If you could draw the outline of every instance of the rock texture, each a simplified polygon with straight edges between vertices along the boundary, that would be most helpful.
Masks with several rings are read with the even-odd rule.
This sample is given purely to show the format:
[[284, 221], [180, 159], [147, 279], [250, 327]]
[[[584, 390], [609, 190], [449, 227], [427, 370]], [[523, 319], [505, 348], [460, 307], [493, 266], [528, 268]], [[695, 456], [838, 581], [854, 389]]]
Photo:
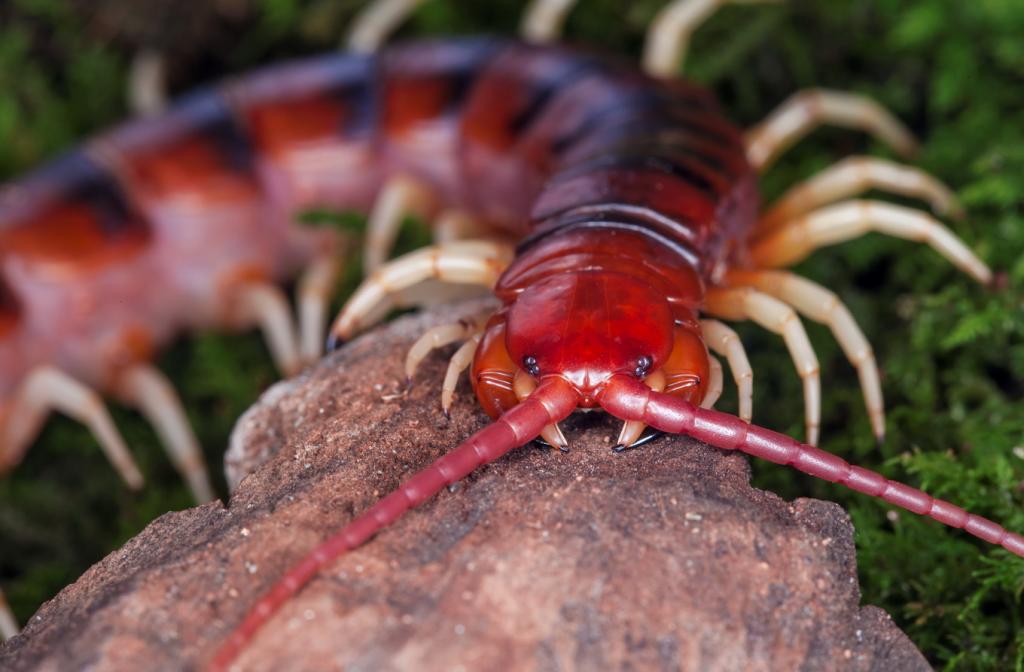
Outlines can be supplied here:
[[[315, 579], [256, 639], [240, 662], [244, 670], [834, 670], [927, 670], [926, 661], [884, 612], [860, 605], [851, 524], [838, 505], [810, 500], [787, 501], [750, 487], [746, 460], [679, 437], [664, 437], [620, 456], [608, 450], [618, 427], [603, 415], [575, 416], [565, 429], [573, 448], [565, 455], [533, 445], [518, 450], [428, 503]], [[0, 670], [180, 670], [200, 668], [250, 605], [285, 569], [334, 529], [486, 422], [465, 386], [448, 423], [439, 412], [438, 397], [445, 361], [440, 353], [428, 359], [410, 396], [393, 399], [405, 349], [425, 326], [452, 318], [452, 311], [399, 321], [356, 341], [297, 379], [277, 385], [239, 422], [230, 457], [236, 477], [252, 471], [239, 485], [228, 509], [215, 504], [163, 516], [40, 609], [22, 635], [0, 648]]]

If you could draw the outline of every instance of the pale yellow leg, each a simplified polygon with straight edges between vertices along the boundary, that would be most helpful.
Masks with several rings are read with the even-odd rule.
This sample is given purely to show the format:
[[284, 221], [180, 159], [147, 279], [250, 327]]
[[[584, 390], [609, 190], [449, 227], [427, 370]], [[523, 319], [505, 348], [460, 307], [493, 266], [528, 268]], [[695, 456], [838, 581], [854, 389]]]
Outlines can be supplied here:
[[916, 141], [908, 129], [879, 104], [865, 97], [855, 94], [817, 89], [796, 92], [763, 122], [747, 132], [746, 139], [748, 159], [755, 169], [763, 171], [794, 143], [820, 126], [827, 124], [861, 130], [869, 133], [904, 156], [913, 154], [917, 149]]
[[239, 327], [260, 326], [275, 366], [285, 378], [301, 371], [302, 364], [295, 329], [286, 295], [278, 286], [267, 283], [259, 283], [240, 286], [233, 297], [233, 319]]
[[4, 596], [2, 591], [0, 591], [0, 641], [5, 641], [12, 638], [18, 634], [20, 630], [17, 621]]
[[385, 262], [394, 246], [403, 219], [410, 214], [424, 218], [429, 216], [434, 203], [433, 197], [429, 189], [419, 181], [405, 176], [395, 176], [386, 182], [379, 193], [368, 217], [366, 226], [367, 236], [364, 252], [364, 267], [366, 274], [376, 270]]
[[442, 410], [446, 416], [450, 416], [450, 411], [459, 377], [472, 363], [477, 348], [482, 337], [482, 333], [476, 333], [455, 352], [450, 360], [442, 385]]
[[314, 362], [322, 356], [330, 300], [341, 269], [341, 260], [339, 251], [331, 249], [314, 259], [299, 280], [297, 292], [299, 354], [304, 363], [309, 364]]
[[443, 244], [467, 239], [484, 238], [484, 231], [479, 221], [466, 212], [458, 209], [450, 209], [441, 212], [433, 222], [432, 226], [435, 244]]
[[375, 0], [369, 4], [355, 17], [345, 42], [345, 46], [352, 51], [364, 53], [371, 53], [379, 49], [393, 31], [412, 14], [415, 9], [424, 0]]
[[434, 279], [448, 282], [492, 287], [513, 258], [513, 250], [509, 245], [490, 241], [461, 241], [444, 245], [427, 247], [391, 261], [370, 275], [356, 291], [336, 318], [331, 332], [334, 337], [343, 341], [350, 338], [358, 331], [371, 325], [385, 316], [394, 305], [396, 296], [402, 291], [429, 279]]
[[468, 338], [481, 331], [489, 316], [483, 314], [462, 320], [457, 323], [438, 326], [427, 330], [413, 345], [409, 350], [405, 362], [405, 370], [407, 381], [411, 382], [420, 363], [431, 351]]
[[576, 0], [531, 0], [523, 16], [520, 26], [520, 35], [526, 42], [541, 43], [548, 43], [557, 41], [560, 36], [568, 14], [576, 3]]
[[709, 354], [709, 380], [704, 397], [701, 401], [700, 407], [705, 408], [713, 408], [715, 404], [721, 396], [724, 386], [724, 378], [721, 362], [714, 356]]
[[[536, 389], [537, 383], [534, 378], [522, 370], [517, 370], [513, 380], [513, 390], [520, 401], [526, 399]], [[556, 423], [547, 425], [542, 430], [540, 436], [550, 445], [557, 448], [562, 451], [568, 450], [568, 441]]]
[[172, 462], [189, 486], [195, 500], [201, 504], [215, 499], [199, 443], [190, 426], [182, 404], [171, 383], [159, 370], [148, 364], [137, 364], [118, 376], [117, 392], [123, 401], [136, 408], [152, 423]]
[[818, 284], [789, 272], [779, 271], [735, 271], [727, 274], [726, 281], [729, 285], [753, 287], [790, 305], [810, 319], [828, 326], [846, 355], [857, 371], [874, 435], [880, 440], [884, 439], [885, 427], [884, 407], [879, 372], [872, 348], [850, 312], [835, 294]]
[[671, 77], [681, 72], [692, 34], [702, 24], [722, 6], [730, 2], [739, 3], [750, 3], [779, 2], [783, 0], [675, 0], [663, 8], [652, 21], [648, 30], [644, 46], [643, 67], [648, 74], [658, 77]]
[[736, 332], [721, 322], [714, 320], [701, 320], [701, 326], [705, 341], [709, 349], [727, 359], [738, 391], [738, 403], [739, 417], [746, 422], [750, 422], [752, 417], [753, 372], [742, 343]]
[[848, 157], [786, 192], [761, 218], [754, 233], [757, 238], [773, 232], [786, 223], [819, 207], [860, 195], [872, 189], [878, 189], [902, 196], [920, 198], [929, 202], [935, 214], [942, 216], [950, 215], [959, 220], [963, 215], [963, 211], [952, 191], [935, 178], [921, 170], [889, 161], [867, 157]]
[[129, 74], [128, 95], [130, 108], [137, 116], [151, 116], [164, 111], [167, 107], [168, 99], [166, 87], [165, 64], [165, 58], [161, 52], [151, 49], [145, 49], [135, 54], [132, 61]]
[[48, 366], [33, 369], [22, 383], [0, 428], [0, 473], [5, 472], [20, 462], [29, 446], [36, 437], [48, 415], [55, 409], [87, 426], [112, 464], [129, 487], [138, 491], [143, 485], [143, 477], [101, 399], [96, 392], [61, 371]]
[[819, 364], [803, 326], [794, 310], [784, 303], [758, 290], [747, 288], [726, 288], [716, 287], [709, 290], [706, 297], [706, 311], [715, 316], [730, 320], [751, 320], [763, 327], [783, 337], [803, 384], [805, 400], [806, 438], [809, 444], [816, 445], [820, 426], [820, 385]]
[[871, 231], [927, 244], [957, 267], [980, 282], [988, 284], [993, 276], [987, 266], [975, 255], [949, 229], [924, 212], [878, 201], [854, 200], [822, 208], [800, 217], [784, 225], [775, 233], [754, 242], [750, 250], [750, 258], [755, 266], [771, 268], [785, 267], [797, 263], [818, 248], [853, 239]]

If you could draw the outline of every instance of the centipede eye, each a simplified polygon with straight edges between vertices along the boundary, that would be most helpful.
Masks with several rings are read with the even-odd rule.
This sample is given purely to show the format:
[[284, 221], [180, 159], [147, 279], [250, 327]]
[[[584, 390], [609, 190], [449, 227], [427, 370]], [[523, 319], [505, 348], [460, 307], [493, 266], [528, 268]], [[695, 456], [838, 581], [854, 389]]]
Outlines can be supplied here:
[[642, 378], [646, 376], [653, 362], [651, 357], [645, 355], [638, 358], [636, 368], [634, 373], [637, 377]]
[[526, 356], [523, 360], [524, 370], [529, 374], [535, 376], [540, 373], [540, 369], [537, 362], [536, 358], [532, 356]]

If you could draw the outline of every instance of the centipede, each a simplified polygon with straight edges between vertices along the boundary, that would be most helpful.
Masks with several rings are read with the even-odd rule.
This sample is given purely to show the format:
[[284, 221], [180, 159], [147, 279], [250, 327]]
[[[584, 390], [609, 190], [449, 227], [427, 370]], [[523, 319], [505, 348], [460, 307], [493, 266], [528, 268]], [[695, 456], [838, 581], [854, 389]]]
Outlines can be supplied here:
[[[867, 337], [836, 293], [787, 269], [822, 248], [875, 232], [924, 244], [977, 284], [993, 283], [989, 267], [939, 219], [964, 215], [950, 188], [912, 165], [866, 156], [845, 159], [762, 207], [759, 179], [788, 148], [819, 127], [833, 125], [864, 131], [902, 156], [913, 155], [917, 142], [900, 121], [866, 96], [822, 89], [798, 91], [762, 122], [746, 130], [732, 123], [709, 91], [679, 76], [691, 36], [722, 2], [707, 0], [670, 1], [650, 25], [641, 66], [588, 49], [561, 45], [558, 38], [573, 1], [537, 0], [526, 9], [520, 38], [464, 37], [385, 44], [387, 35], [419, 4], [412, 0], [377, 0], [353, 24], [348, 50], [269, 67], [187, 96], [163, 111], [105, 132], [0, 192], [0, 371], [0, 472], [16, 467], [51, 412], [59, 410], [86, 425], [129, 488], [141, 488], [143, 477], [101, 399], [104, 394], [137, 409], [154, 427], [197, 501], [211, 501], [214, 493], [180, 401], [151, 359], [183, 331], [260, 328], [279, 372], [288, 377], [347, 342], [443, 282], [491, 291], [501, 308], [428, 331], [410, 347], [404, 370], [411, 385], [421, 362], [436, 349], [456, 345], [442, 388], [442, 411], [449, 412], [460, 377], [467, 374], [481, 409], [494, 421], [407, 480], [303, 557], [261, 597], [208, 661], [208, 670], [229, 670], [251, 640], [312, 577], [448, 486], [533, 440], [566, 451], [572, 443], [558, 425], [575, 411], [602, 411], [622, 422], [613, 451], [641, 450], [661, 433], [678, 434], [795, 469], [948, 525], [1024, 558], [1024, 537], [963, 509], [817, 448], [821, 418], [820, 366], [801, 319], [827, 326], [857, 374], [872, 432], [881, 442], [886, 426], [880, 371]], [[751, 321], [782, 338], [801, 382], [805, 425], [803, 442], [753, 423], [753, 371], [740, 338], [726, 322]], [[347, 246], [339, 234], [297, 226], [294, 215], [315, 206], [368, 213], [363, 259], [368, 275], [328, 328], [328, 306]], [[433, 222], [436, 244], [389, 260], [399, 226], [407, 214]], [[736, 416], [713, 409], [723, 390], [724, 361], [739, 393]], [[865, 197], [871, 189], [926, 202], [934, 212]], [[295, 315], [281, 284], [297, 282]]]

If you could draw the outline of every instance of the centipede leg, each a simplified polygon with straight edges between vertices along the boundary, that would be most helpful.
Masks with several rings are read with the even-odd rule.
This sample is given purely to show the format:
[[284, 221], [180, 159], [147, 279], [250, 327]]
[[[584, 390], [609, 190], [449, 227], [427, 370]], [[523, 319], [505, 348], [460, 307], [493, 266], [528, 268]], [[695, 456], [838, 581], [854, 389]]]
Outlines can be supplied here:
[[467, 339], [480, 332], [486, 322], [488, 314], [481, 314], [455, 323], [434, 327], [424, 332], [408, 351], [405, 362], [405, 371], [408, 383], [411, 385], [419, 365], [433, 350], [441, 348], [453, 343]]
[[29, 446], [37, 435], [50, 412], [57, 410], [80, 422], [88, 427], [111, 463], [128, 486], [136, 491], [142, 488], [144, 479], [99, 395], [93, 390], [55, 368], [43, 366], [33, 370], [23, 381], [0, 428], [0, 473], [7, 471], [20, 462]]
[[710, 378], [706, 393], [700, 404], [701, 408], [713, 408], [722, 394], [724, 387], [724, 380], [723, 369], [720, 361], [714, 355], [709, 355], [709, 362]]
[[692, 33], [721, 7], [729, 2], [740, 3], [756, 3], [779, 2], [783, 0], [675, 0], [666, 6], [655, 16], [648, 30], [644, 46], [643, 67], [648, 74], [658, 77], [671, 77], [682, 69]]
[[386, 40], [389, 35], [412, 13], [423, 0], [372, 0], [354, 19], [350, 30], [345, 40], [345, 45], [349, 50], [364, 53], [371, 53], [377, 50]]
[[866, 131], [902, 155], [909, 156], [916, 152], [918, 145], [909, 130], [890, 113], [873, 100], [856, 94], [817, 89], [796, 92], [764, 121], [746, 133], [747, 158], [755, 168], [762, 171], [768, 168], [786, 149], [818, 127], [826, 124]]
[[199, 443], [191, 428], [180, 399], [169, 380], [157, 368], [147, 364], [136, 364], [120, 375], [117, 386], [118, 395], [127, 403], [137, 408], [153, 425], [171, 460], [188, 485], [196, 501], [202, 504], [215, 499]]
[[736, 332], [723, 323], [716, 320], [702, 320], [700, 324], [707, 344], [710, 350], [726, 358], [733, 376], [737, 388], [739, 417], [746, 422], [750, 422], [752, 418], [753, 372], [741, 340]]
[[285, 377], [293, 375], [301, 369], [302, 364], [293, 322], [287, 298], [282, 290], [275, 285], [259, 283], [244, 285], [238, 288], [233, 298], [233, 319], [240, 326], [258, 325], [262, 331], [275, 366]]
[[161, 52], [151, 49], [144, 49], [134, 55], [130, 69], [128, 87], [128, 100], [130, 108], [139, 116], [151, 116], [159, 113], [166, 109], [168, 101], [164, 56]]
[[963, 216], [963, 210], [951, 190], [934, 177], [918, 169], [889, 161], [868, 157], [854, 156], [843, 160], [789, 190], [760, 218], [753, 235], [758, 238], [774, 232], [785, 223], [820, 207], [863, 194], [872, 189], [881, 189], [900, 196], [921, 198], [928, 202], [937, 216], [951, 216], [960, 220]]
[[435, 244], [443, 244], [468, 239], [483, 238], [485, 232], [479, 221], [463, 210], [455, 209], [449, 209], [441, 212], [434, 221], [432, 225]]
[[12, 638], [17, 635], [20, 631], [17, 621], [2, 591], [0, 591], [0, 641], [5, 641]]
[[298, 321], [298, 344], [300, 357], [306, 365], [315, 362], [322, 354], [331, 296], [341, 270], [341, 253], [337, 247], [332, 246], [322, 249], [299, 279], [297, 293]]
[[520, 26], [520, 35], [525, 41], [542, 44], [556, 41], [560, 36], [568, 14], [576, 3], [576, 0], [532, 0], [525, 11]]
[[874, 434], [880, 442], [885, 436], [885, 414], [879, 372], [872, 348], [850, 312], [834, 293], [816, 283], [789, 272], [755, 271], [734, 271], [726, 275], [726, 282], [732, 285], [753, 287], [794, 307], [797, 311], [810, 319], [828, 326], [846, 355], [857, 371]]
[[871, 231], [909, 240], [926, 243], [955, 266], [981, 283], [988, 284], [992, 278], [991, 270], [950, 230], [928, 214], [909, 208], [872, 200], [854, 200], [819, 209], [785, 224], [775, 233], [753, 243], [750, 249], [750, 259], [757, 266], [772, 268], [789, 266], [801, 260], [818, 248], [853, 239]]
[[368, 273], [378, 269], [386, 260], [394, 245], [403, 219], [410, 214], [425, 218], [429, 215], [433, 206], [433, 196], [427, 187], [418, 181], [404, 176], [396, 176], [387, 181], [378, 195], [367, 221], [367, 236], [364, 252], [364, 269]]
[[709, 313], [721, 318], [733, 320], [751, 320], [763, 327], [782, 336], [789, 350], [803, 384], [805, 403], [805, 417], [807, 442], [812, 445], [817, 444], [820, 421], [820, 378], [818, 361], [802, 324], [794, 310], [784, 303], [762, 292], [748, 288], [716, 288], [709, 289], [706, 300], [706, 308]]
[[427, 247], [391, 261], [370, 275], [356, 291], [336, 318], [331, 330], [331, 340], [343, 341], [382, 318], [396, 303], [401, 292], [430, 279], [453, 283], [492, 287], [511, 260], [513, 252], [509, 245], [492, 241], [461, 241], [444, 245]]

